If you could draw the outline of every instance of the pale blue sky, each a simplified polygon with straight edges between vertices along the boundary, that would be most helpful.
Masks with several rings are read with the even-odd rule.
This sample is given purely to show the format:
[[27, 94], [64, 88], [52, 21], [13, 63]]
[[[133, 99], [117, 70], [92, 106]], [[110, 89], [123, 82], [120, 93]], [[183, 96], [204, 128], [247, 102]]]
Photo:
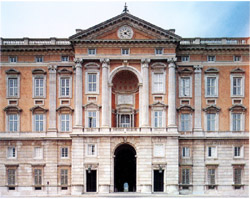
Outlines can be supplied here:
[[[36, 2], [29, 1], [27, 2], [1, 1], [1, 37], [8, 38], [23, 37], [40, 38], [53, 37], [66, 38], [74, 34], [76, 28], [84, 29], [88, 28], [120, 14], [123, 9], [125, 1], [78, 1], [72, 2], [62, 1], [50, 2], [46, 1]], [[145, 1], [128, 1], [128, 8], [131, 14], [165, 29], [176, 29], [176, 33], [182, 37], [245, 37], [249, 36], [249, 18], [250, 2], [240, 2], [236, 1], [226, 2], [189, 2]]]

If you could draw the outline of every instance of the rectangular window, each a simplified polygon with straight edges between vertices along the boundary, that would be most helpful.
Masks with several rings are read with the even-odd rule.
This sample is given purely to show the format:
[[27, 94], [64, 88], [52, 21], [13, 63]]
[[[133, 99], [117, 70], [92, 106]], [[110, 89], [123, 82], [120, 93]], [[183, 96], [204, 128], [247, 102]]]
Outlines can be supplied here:
[[242, 77], [233, 77], [233, 83], [232, 87], [233, 86], [232, 90], [233, 92], [233, 96], [241, 96], [243, 95], [242, 90], [243, 90], [242, 87], [243, 89], [242, 81]]
[[237, 146], [238, 147], [234, 147], [234, 157], [241, 157], [241, 147]]
[[163, 111], [154, 111], [154, 126], [155, 128], [159, 127], [163, 127]]
[[40, 169], [34, 169], [34, 184], [37, 185], [42, 185], [42, 170]]
[[217, 157], [217, 153], [216, 155], [217, 151], [215, 146], [210, 146], [206, 149], [209, 150], [207, 152], [207, 156], [210, 158], [216, 158]]
[[240, 62], [241, 60], [241, 56], [234, 56], [234, 62]]
[[9, 62], [12, 63], [16, 63], [17, 61], [17, 56], [10, 56], [9, 58]]
[[191, 119], [190, 114], [181, 114], [181, 129], [179, 130], [184, 131], [190, 131], [191, 129], [191, 124], [190, 117]]
[[181, 61], [184, 62], [189, 62], [189, 56], [181, 56]]
[[12, 132], [17, 132], [18, 130], [18, 114], [9, 114], [8, 117], [8, 125], [9, 129], [8, 130]]
[[35, 119], [35, 131], [41, 132], [39, 131], [44, 131], [44, 115], [42, 114], [36, 114], [34, 115]]
[[88, 144], [88, 155], [91, 156], [96, 155], [95, 145], [93, 144]]
[[36, 56], [35, 59], [36, 62], [43, 62], [43, 56]]
[[207, 56], [207, 61], [210, 62], [215, 62], [215, 56]]
[[70, 115], [68, 114], [61, 114], [61, 131], [66, 132], [70, 131]]
[[207, 131], [215, 131], [215, 122], [216, 114], [214, 113], [208, 113], [207, 116]]
[[190, 169], [182, 169], [182, 184], [190, 184]]
[[208, 169], [208, 184], [211, 185], [215, 185], [215, 169], [211, 168], [213, 169]]
[[95, 48], [91, 48], [89, 49], [88, 50], [88, 55], [95, 55], [96, 53], [96, 49]]
[[241, 178], [242, 172], [242, 168], [234, 168], [234, 184], [239, 185], [243, 183], [241, 182], [242, 180], [241, 181], [242, 176]]
[[191, 88], [190, 84], [191, 86], [191, 81], [190, 77], [182, 77], [180, 80], [180, 96], [183, 97], [190, 97], [191, 95], [191, 90], [190, 86]]
[[8, 78], [8, 97], [17, 97], [18, 95], [18, 79], [16, 78]]
[[155, 55], [162, 55], [163, 53], [163, 49], [161, 48], [156, 48], [155, 51]]
[[69, 97], [70, 93], [70, 78], [60, 78], [60, 88], [61, 86], [60, 91], [60, 96], [65, 97]]
[[34, 150], [34, 158], [37, 159], [42, 159], [43, 157], [43, 151], [42, 147], [35, 147]]
[[68, 62], [69, 60], [69, 56], [61, 56], [61, 61], [64, 62]]
[[44, 78], [42, 77], [36, 77], [34, 80], [34, 89], [35, 97], [43, 97], [44, 95]]
[[96, 92], [97, 90], [97, 74], [95, 73], [88, 73], [88, 92]]
[[189, 147], [183, 147], [182, 150], [182, 157], [186, 158], [189, 157], [190, 157], [190, 151]]
[[88, 127], [91, 128], [96, 128], [96, 111], [88, 111]]
[[61, 169], [61, 185], [68, 185], [68, 169]]
[[119, 127], [127, 128], [131, 127], [130, 115], [121, 115], [120, 118], [120, 123]]
[[129, 55], [129, 49], [127, 48], [122, 48], [121, 50], [121, 54], [124, 55]]
[[14, 147], [8, 147], [7, 156], [9, 158], [16, 158], [16, 148]]
[[153, 89], [154, 93], [160, 93], [164, 92], [164, 85], [163, 78], [164, 80], [163, 73], [154, 73], [153, 82]]
[[210, 97], [218, 96], [217, 95], [217, 86], [216, 88], [217, 84], [216, 81], [216, 77], [207, 77], [206, 86], [206, 95]]
[[68, 158], [68, 147], [65, 147], [61, 148], [61, 157], [64, 158]]
[[15, 176], [16, 170], [14, 169], [8, 169], [8, 185], [15, 185]]
[[240, 113], [232, 113], [232, 131], [241, 131], [241, 118], [242, 114]]

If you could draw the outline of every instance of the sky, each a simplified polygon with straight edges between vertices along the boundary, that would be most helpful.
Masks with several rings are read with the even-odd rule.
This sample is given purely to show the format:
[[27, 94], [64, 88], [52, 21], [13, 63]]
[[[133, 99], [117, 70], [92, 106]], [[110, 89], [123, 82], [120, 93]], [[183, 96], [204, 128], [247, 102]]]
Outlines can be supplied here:
[[[74, 34], [76, 29], [86, 29], [118, 15], [122, 13], [125, 1], [34, 1], [7, 1], [1, 0], [1, 12], [0, 37], [7, 38], [21, 38], [25, 37], [36, 38], [47, 38], [52, 37], [67, 38]], [[249, 37], [250, 11], [250, 1], [207, 1], [203, 2], [195, 1], [134, 1], [128, 0], [127, 3], [130, 14], [140, 18], [164, 29], [176, 29], [175, 33], [183, 38], [196, 37]]]

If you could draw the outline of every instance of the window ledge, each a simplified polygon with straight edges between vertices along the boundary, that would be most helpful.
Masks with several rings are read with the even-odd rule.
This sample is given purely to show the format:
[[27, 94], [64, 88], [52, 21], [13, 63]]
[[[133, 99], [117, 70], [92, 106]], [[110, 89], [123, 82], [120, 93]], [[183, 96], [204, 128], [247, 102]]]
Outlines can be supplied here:
[[18, 187], [18, 185], [6, 185], [6, 187]]

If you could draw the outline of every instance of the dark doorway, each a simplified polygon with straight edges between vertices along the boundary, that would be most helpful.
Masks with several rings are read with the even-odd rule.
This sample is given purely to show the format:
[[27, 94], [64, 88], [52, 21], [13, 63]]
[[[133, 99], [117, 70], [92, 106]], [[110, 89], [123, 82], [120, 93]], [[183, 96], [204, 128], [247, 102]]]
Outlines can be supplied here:
[[164, 188], [164, 170], [154, 170], [154, 192], [163, 192]]
[[87, 179], [86, 178], [87, 182], [87, 187], [86, 191], [89, 192], [96, 192], [96, 170], [89, 170], [91, 171], [86, 171], [86, 175]]
[[131, 192], [135, 192], [136, 190], [136, 156], [135, 158], [136, 153], [135, 149], [131, 146], [127, 144], [123, 144], [117, 148], [115, 152], [114, 165], [114, 191], [117, 192], [124, 192], [124, 184], [128, 182], [128, 191]]

